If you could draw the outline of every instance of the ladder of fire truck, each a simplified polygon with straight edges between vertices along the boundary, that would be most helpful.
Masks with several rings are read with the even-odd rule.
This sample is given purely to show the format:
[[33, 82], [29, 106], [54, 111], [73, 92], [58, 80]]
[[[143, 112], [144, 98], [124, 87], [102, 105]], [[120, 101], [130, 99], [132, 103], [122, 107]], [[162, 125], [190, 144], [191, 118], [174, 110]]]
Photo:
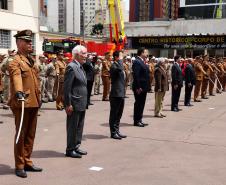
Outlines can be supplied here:
[[124, 25], [124, 21], [122, 13], [121, 2], [120, 0], [108, 0], [108, 4], [110, 17], [109, 30], [110, 28], [110, 38], [111, 42], [115, 42], [117, 44], [121, 44], [125, 37]]

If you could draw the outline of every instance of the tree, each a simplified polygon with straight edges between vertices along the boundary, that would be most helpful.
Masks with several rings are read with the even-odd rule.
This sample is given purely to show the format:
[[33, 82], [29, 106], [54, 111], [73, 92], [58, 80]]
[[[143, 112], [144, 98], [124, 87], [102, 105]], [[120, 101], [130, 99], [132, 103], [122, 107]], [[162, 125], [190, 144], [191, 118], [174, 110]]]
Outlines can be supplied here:
[[103, 24], [99, 23], [94, 25], [93, 24], [91, 35], [103, 35], [103, 28], [104, 30]]

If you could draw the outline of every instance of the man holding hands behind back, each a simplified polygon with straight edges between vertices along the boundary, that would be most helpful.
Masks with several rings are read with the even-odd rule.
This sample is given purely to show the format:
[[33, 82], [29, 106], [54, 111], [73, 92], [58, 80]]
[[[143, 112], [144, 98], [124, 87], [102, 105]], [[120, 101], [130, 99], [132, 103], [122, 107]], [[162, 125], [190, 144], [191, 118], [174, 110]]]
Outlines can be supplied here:
[[84, 124], [85, 114], [87, 103], [87, 79], [84, 70], [82, 66], [86, 61], [87, 54], [87, 50], [84, 46], [78, 45], [72, 50], [73, 57], [73, 61], [67, 66], [65, 74], [64, 83], [64, 100], [65, 108], [67, 115], [67, 140], [66, 157], [79, 158], [83, 155], [87, 155], [87, 152], [80, 149], [79, 148], [81, 144]]

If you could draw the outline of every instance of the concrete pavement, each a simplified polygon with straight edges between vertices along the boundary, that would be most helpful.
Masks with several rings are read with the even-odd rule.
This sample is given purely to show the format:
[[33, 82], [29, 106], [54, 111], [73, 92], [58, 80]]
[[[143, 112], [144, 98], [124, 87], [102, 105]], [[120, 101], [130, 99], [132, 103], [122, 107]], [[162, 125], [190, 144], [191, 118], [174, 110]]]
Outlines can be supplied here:
[[[108, 185], [216, 185], [222, 185], [226, 184], [226, 100], [226, 93], [213, 97], [200, 103], [196, 103], [192, 102], [195, 106], [187, 108], [183, 106], [183, 96], [181, 96], [181, 107], [183, 111], [176, 113], [170, 111], [170, 91], [166, 95], [164, 105], [164, 113], [168, 116], [162, 119], [153, 117], [154, 98], [152, 94], [148, 94], [143, 121], [150, 124], [144, 128], [133, 127], [133, 105], [134, 99], [131, 91], [126, 100], [126, 105], [121, 123], [121, 132], [128, 135], [128, 138], [118, 141], [109, 138], [109, 128], [108, 124], [109, 108], [109, 102], [101, 102], [101, 96], [92, 96], [91, 98], [94, 105], [87, 110], [84, 132], [84, 139], [81, 148], [88, 151], [88, 155], [80, 159], [67, 158], [64, 156], [66, 140], [65, 111], [55, 111], [55, 103], [44, 104], [40, 112], [34, 148], [33, 156], [32, 156], [34, 163], [45, 170], [41, 173], [28, 173], [28, 179], [17, 178], [14, 174], [13, 141], [15, 129], [12, 115], [10, 111], [0, 109], [0, 120], [5, 121], [0, 126], [0, 185]], [[100, 172], [88, 170], [94, 166], [103, 168]]]

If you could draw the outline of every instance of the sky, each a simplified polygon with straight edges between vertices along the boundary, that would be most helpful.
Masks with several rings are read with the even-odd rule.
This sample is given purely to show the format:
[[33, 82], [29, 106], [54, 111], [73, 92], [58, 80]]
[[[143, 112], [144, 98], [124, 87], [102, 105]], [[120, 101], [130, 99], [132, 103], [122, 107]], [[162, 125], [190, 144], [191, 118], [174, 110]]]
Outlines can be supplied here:
[[124, 0], [122, 1], [126, 2], [126, 9], [129, 10], [129, 0]]

